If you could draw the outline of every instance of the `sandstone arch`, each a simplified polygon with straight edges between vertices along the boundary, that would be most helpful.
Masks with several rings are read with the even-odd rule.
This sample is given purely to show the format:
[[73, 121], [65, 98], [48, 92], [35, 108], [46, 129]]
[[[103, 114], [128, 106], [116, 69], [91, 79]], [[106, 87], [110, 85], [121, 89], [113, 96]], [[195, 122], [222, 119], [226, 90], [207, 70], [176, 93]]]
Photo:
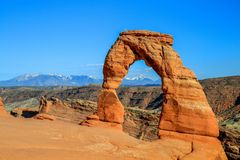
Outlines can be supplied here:
[[120, 85], [123, 79], [128, 72], [129, 66], [137, 60], [144, 60], [146, 64], [154, 69], [157, 74], [161, 77], [163, 83], [162, 88], [166, 96], [164, 102], [159, 125], [160, 134], [170, 131], [183, 133], [209, 136], [216, 137], [218, 136], [218, 126], [217, 121], [213, 112], [207, 101], [205, 94], [194, 73], [189, 69], [184, 66], [178, 54], [172, 49], [173, 39], [170, 35], [147, 31], [129, 31], [125, 32], [122, 32], [106, 56], [103, 72], [104, 76], [103, 88], [99, 96], [98, 103], [98, 109], [97, 114], [101, 122], [105, 122], [111, 126], [116, 126], [120, 127], [124, 120], [124, 108], [118, 98], [116, 90]]

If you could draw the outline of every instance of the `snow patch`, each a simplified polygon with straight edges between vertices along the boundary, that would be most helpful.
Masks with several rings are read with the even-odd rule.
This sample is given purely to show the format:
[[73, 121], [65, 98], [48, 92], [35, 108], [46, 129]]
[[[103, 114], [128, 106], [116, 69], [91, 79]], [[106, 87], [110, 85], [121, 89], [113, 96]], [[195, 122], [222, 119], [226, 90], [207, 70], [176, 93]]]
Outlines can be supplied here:
[[143, 74], [140, 74], [134, 77], [127, 77], [123, 79], [130, 80], [142, 80], [146, 78], [150, 79], [152, 79]]
[[25, 81], [35, 77], [37, 77], [41, 74], [34, 73], [30, 73], [32, 74], [25, 74], [20, 76], [16, 78], [16, 81]]

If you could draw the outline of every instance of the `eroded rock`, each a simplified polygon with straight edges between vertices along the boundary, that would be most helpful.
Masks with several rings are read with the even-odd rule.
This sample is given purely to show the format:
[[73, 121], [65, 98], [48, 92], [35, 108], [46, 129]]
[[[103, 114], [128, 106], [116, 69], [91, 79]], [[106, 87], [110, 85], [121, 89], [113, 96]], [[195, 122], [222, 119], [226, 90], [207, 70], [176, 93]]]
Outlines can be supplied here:
[[[193, 152], [188, 155], [185, 159], [201, 159], [202, 153], [205, 152], [199, 148], [207, 144], [209, 139], [212, 139], [211, 143], [208, 147], [216, 148], [216, 152], [212, 153], [209, 152], [205, 157], [209, 157], [209, 159], [227, 159], [219, 141], [217, 139], [219, 132], [217, 121], [215, 116], [210, 106], [209, 105], [204, 92], [194, 73], [189, 69], [184, 66], [178, 54], [172, 49], [173, 39], [170, 35], [147, 31], [129, 31], [125, 32], [122, 32], [108, 53], [106, 57], [103, 70], [104, 80], [101, 93], [99, 94], [97, 115], [100, 120], [88, 120], [82, 124], [92, 124], [87, 126], [105, 126], [109, 127], [111, 123], [121, 125], [123, 124], [124, 109], [116, 94], [116, 89], [121, 85], [123, 78], [127, 75], [129, 67], [137, 60], [143, 60], [148, 66], [152, 67], [157, 74], [162, 78], [162, 89], [165, 96], [159, 125], [159, 136], [162, 138], [168, 137], [173, 138], [178, 138], [186, 140], [190, 138], [191, 143], [196, 143], [198, 147], [193, 148]], [[200, 144], [195, 142], [196, 138], [202, 143]]]
[[39, 103], [39, 113], [35, 116], [33, 117], [36, 119], [43, 120], [47, 119], [45, 120], [50, 120], [52, 121], [56, 119], [54, 115], [51, 115], [51, 110], [57, 107], [58, 107], [62, 108], [63, 106], [61, 102], [61, 101], [56, 98], [52, 97], [51, 100], [47, 100], [47, 98], [43, 96], [42, 95], [39, 101], [40, 105]]
[[172, 49], [173, 39], [170, 35], [146, 31], [128, 31], [120, 34], [120, 36], [110, 50], [106, 57], [103, 71], [104, 75], [103, 89], [99, 95], [98, 104], [98, 115], [101, 121], [119, 123], [123, 123], [123, 108], [116, 94], [114, 94], [116, 89], [119, 87], [124, 77], [127, 75], [129, 67], [137, 60], [144, 60], [147, 65], [153, 68], [160, 77], [161, 77], [163, 84], [162, 88], [165, 95], [165, 99], [163, 103], [163, 108], [159, 126], [160, 130], [166, 130], [194, 134], [218, 137], [218, 128], [217, 121], [214, 114], [198, 81], [194, 73], [189, 69], [184, 66], [178, 54]]
[[48, 115], [55, 118], [50, 118], [54, 120], [55, 119], [61, 120], [74, 122], [78, 123], [83, 120], [87, 118], [85, 117], [91, 113], [96, 112], [96, 106], [97, 106], [96, 102], [89, 101], [85, 100], [75, 99], [71, 99], [61, 100], [55, 97], [45, 98], [47, 97], [41, 97], [40, 99], [39, 114], [41, 115], [36, 115], [36, 117], [41, 117], [36, 119], [44, 119], [45, 115]]
[[0, 116], [8, 116], [8, 114], [6, 110], [5, 109], [4, 102], [3, 104], [3, 100], [0, 96]]

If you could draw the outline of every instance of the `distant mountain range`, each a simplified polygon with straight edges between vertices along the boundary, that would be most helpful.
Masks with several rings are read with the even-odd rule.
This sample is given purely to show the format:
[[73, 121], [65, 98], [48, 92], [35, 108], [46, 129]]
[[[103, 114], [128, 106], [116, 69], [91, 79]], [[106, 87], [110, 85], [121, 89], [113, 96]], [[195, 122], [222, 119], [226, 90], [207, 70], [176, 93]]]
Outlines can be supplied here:
[[[84, 86], [92, 84], [101, 84], [103, 80], [101, 79], [94, 78], [90, 76], [80, 75], [73, 75], [69, 76], [54, 74], [25, 74], [20, 76], [19, 76], [9, 80], [4, 81], [0, 81], [0, 86]], [[155, 80], [157, 81], [145, 77], [141, 75], [136, 77], [130, 78], [125, 78], [123, 81], [122, 85], [127, 86], [147, 86], [158, 85], [162, 84], [160, 80]]]

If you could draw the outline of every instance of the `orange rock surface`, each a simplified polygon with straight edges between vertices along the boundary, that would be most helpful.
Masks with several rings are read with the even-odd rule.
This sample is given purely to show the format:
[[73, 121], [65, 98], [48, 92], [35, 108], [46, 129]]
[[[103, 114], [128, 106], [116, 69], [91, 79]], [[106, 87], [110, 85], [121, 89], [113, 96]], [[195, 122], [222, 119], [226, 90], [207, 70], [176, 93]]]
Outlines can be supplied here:
[[225, 154], [215, 138], [210, 137], [204, 141], [190, 139], [188, 140], [183, 140], [179, 138], [167, 137], [163, 137], [159, 140], [151, 142], [142, 141], [129, 136], [125, 133], [104, 128], [92, 127], [91, 128], [57, 120], [50, 123], [49, 121], [39, 121], [32, 119], [23, 119], [7, 117], [0, 117], [0, 160], [14, 160], [18, 159], [23, 160], [79, 160], [77, 159], [86, 160], [154, 160], [158, 159], [163, 160], [220, 160], [226, 159]]
[[0, 116], [8, 116], [8, 114], [6, 110], [5, 109], [3, 101], [1, 97], [0, 98]]
[[47, 100], [47, 98], [43, 96], [42, 95], [39, 101], [40, 105], [39, 108], [39, 112], [42, 113], [48, 113], [50, 109], [51, 105], [51, 102]]
[[48, 120], [52, 121], [56, 119], [53, 115], [51, 115], [43, 113], [40, 113], [35, 116], [34, 117], [35, 119], [42, 120]]
[[98, 99], [98, 115], [100, 120], [108, 122], [119, 123], [119, 124], [123, 123], [124, 119], [124, 108], [119, 99], [118, 98], [116, 91], [112, 89], [103, 89], [100, 93]]
[[217, 137], [219, 133], [217, 121], [214, 114], [198, 81], [194, 73], [189, 69], [184, 66], [178, 54], [172, 49], [173, 39], [170, 35], [147, 31], [129, 31], [125, 32], [122, 32], [115, 43], [109, 51], [106, 57], [103, 70], [104, 77], [103, 88], [99, 96], [98, 103], [98, 115], [101, 121], [117, 123], [122, 123], [124, 114], [123, 107], [117, 96], [115, 91], [120, 85], [124, 77], [127, 75], [129, 67], [137, 60], [144, 60], [147, 65], [153, 68], [162, 80], [162, 87], [165, 94], [165, 98], [159, 126], [160, 130], [165, 130], [193, 134], [203, 135]]

